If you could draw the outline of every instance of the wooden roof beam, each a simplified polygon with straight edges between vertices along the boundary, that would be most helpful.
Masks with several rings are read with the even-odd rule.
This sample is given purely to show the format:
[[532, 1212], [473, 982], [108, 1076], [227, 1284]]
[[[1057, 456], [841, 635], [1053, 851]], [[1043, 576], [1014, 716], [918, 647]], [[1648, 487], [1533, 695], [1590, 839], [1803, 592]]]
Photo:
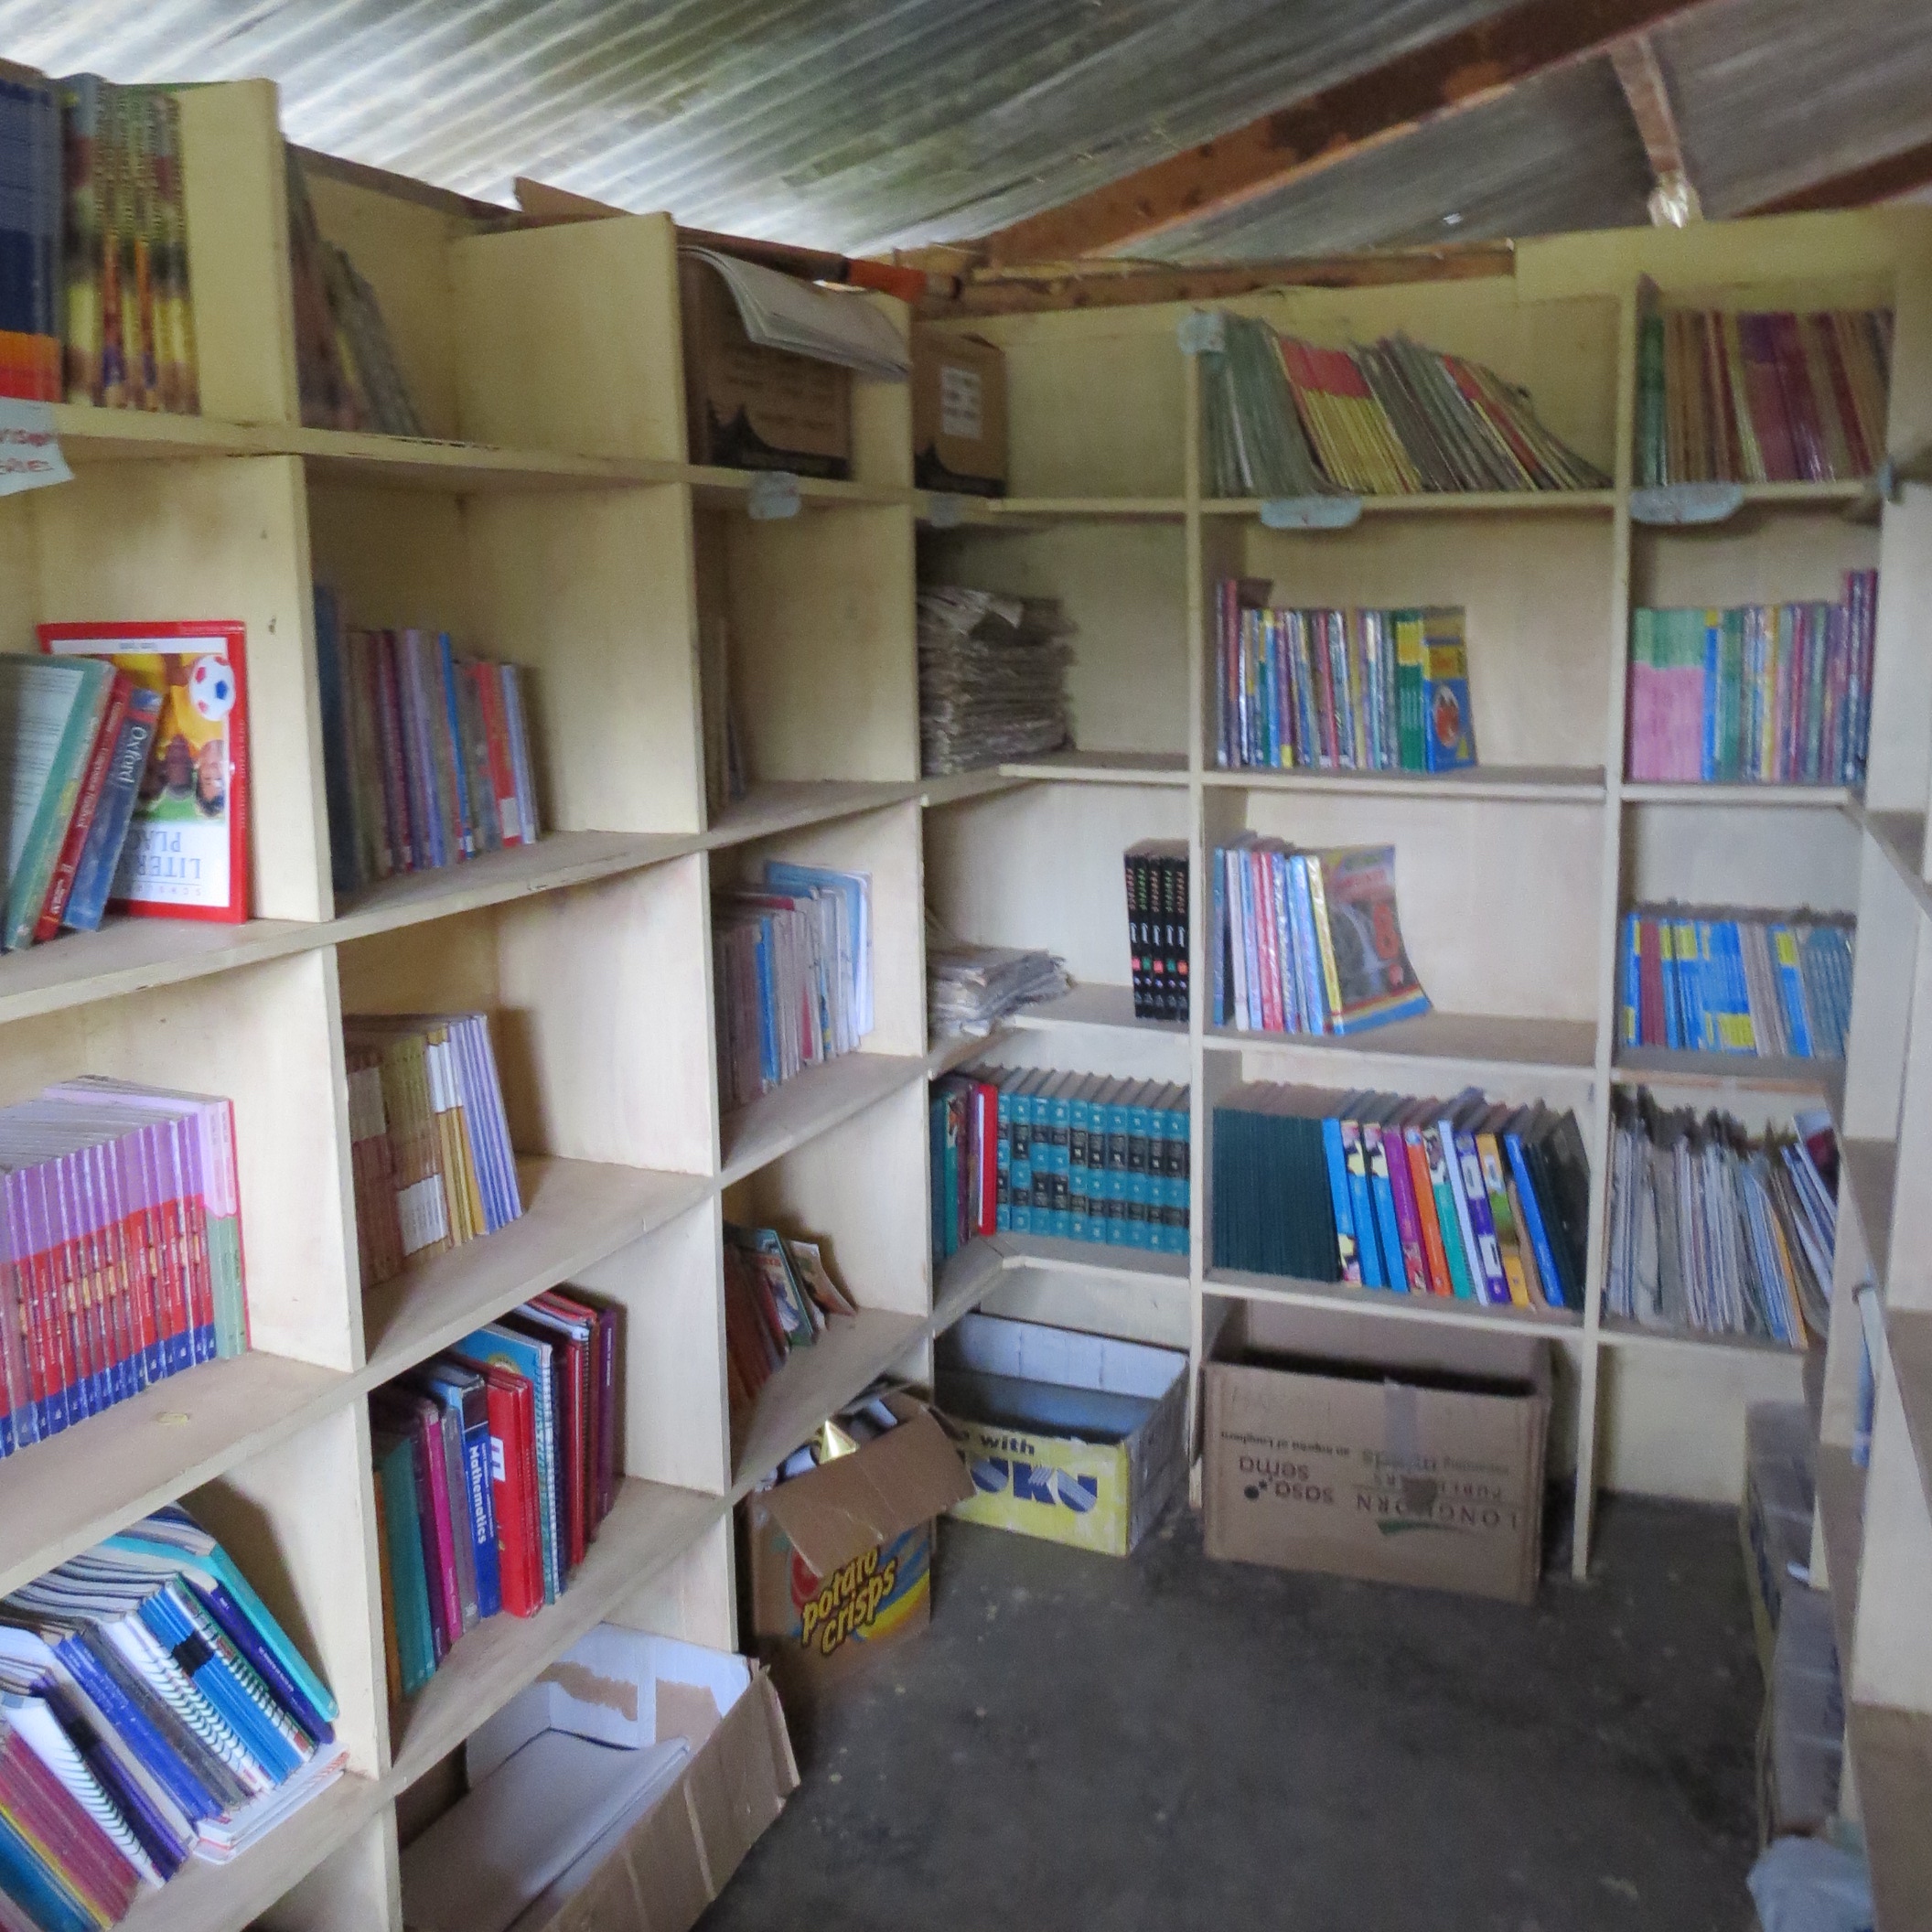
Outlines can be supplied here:
[[989, 262], [1062, 261], [1115, 249], [1235, 208], [1444, 115], [1491, 101], [1533, 76], [1589, 57], [1688, 11], [1698, 0], [1520, 0], [1499, 13], [1304, 98], [1213, 141], [1176, 154], [1065, 204], [993, 232], [980, 244]]
[[1681, 227], [1702, 218], [1701, 199], [1688, 168], [1671, 102], [1652, 41], [1648, 35], [1638, 35], [1613, 45], [1609, 51], [1613, 66], [1642, 141], [1655, 183], [1648, 205], [1655, 225]]
[[1932, 141], [1927, 141], [1761, 203], [1740, 213], [1761, 215], [1850, 209], [1893, 199], [1932, 186]]

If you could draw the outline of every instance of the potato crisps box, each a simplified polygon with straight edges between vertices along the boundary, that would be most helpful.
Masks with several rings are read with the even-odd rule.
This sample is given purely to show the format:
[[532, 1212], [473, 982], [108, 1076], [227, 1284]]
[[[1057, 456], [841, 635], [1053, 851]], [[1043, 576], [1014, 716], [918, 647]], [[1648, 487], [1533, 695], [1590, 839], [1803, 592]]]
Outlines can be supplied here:
[[968, 1315], [939, 1339], [938, 1404], [972, 1473], [973, 1494], [951, 1511], [955, 1517], [1119, 1557], [1128, 1554], [1164, 1511], [1185, 1480], [1186, 1353], [1081, 1332], [983, 1315]]
[[806, 1693], [924, 1628], [929, 1619], [934, 1517], [972, 1489], [961, 1459], [925, 1405], [896, 1392], [886, 1398], [900, 1425], [854, 1452], [746, 1499], [746, 1515], [753, 1630], [782, 1690]]

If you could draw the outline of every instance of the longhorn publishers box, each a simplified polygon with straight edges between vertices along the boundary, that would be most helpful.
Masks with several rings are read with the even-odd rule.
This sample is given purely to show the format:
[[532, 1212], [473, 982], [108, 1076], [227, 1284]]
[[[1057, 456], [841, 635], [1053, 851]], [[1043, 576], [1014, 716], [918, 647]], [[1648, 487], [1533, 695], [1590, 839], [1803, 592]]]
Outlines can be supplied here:
[[1246, 1304], [1229, 1318], [1204, 1370], [1204, 1542], [1209, 1556], [1530, 1602], [1539, 1581], [1545, 1448], [1551, 1399], [1551, 1351], [1543, 1340], [1512, 1334], [1476, 1334], [1319, 1311]]

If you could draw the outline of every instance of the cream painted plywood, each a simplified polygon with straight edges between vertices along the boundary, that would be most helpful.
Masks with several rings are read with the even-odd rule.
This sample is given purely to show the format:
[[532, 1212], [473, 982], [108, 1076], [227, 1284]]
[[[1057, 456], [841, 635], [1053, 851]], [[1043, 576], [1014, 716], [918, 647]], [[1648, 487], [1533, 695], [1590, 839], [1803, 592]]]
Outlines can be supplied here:
[[1855, 912], [1860, 839], [1856, 826], [1838, 812], [1754, 808], [1743, 801], [1712, 809], [1705, 806], [1634, 805], [1625, 810], [1622, 855], [1624, 903], [1675, 898], [1692, 905], [1750, 907], [1787, 911], [1806, 907], [1819, 912]]
[[1846, 572], [1878, 566], [1879, 533], [1830, 510], [1776, 510], [1747, 507], [1727, 522], [1680, 531], [1637, 527], [1633, 531], [1632, 606], [1658, 608], [1842, 600]]
[[1601, 1363], [1597, 1479], [1602, 1487], [1619, 1491], [1730, 1504], [1743, 1494], [1744, 1411], [1757, 1401], [1798, 1401], [1801, 1396], [1800, 1358], [1796, 1354], [1688, 1343], [1679, 1347], [1652, 1347], [1633, 1344], [1609, 1346]]

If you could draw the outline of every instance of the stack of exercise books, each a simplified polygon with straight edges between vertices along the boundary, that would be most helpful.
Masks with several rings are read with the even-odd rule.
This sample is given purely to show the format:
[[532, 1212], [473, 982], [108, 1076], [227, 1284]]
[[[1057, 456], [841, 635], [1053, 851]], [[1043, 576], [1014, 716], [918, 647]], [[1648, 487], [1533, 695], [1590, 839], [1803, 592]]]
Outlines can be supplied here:
[[1712, 481], [1746, 483], [1858, 480], [1872, 475], [1884, 456], [1893, 319], [1889, 309], [1804, 314], [1651, 309], [1641, 322], [1637, 421], [1638, 482], [1645, 486]]
[[0, 248], [12, 272], [0, 280], [0, 395], [45, 402], [63, 401], [62, 129], [59, 86], [35, 72], [9, 64], [0, 76]]
[[1589, 1172], [1587, 1154], [1573, 1112], [1493, 1102], [1472, 1088], [1447, 1100], [1254, 1083], [1236, 1089], [1214, 1110], [1214, 1267], [1522, 1308], [1576, 1312], [1583, 1308], [1588, 1250]]
[[1459, 606], [1381, 610], [1266, 608], [1267, 585], [1260, 581], [1229, 579], [1218, 585], [1217, 765], [1225, 768], [1442, 772], [1475, 766], [1476, 755], [1463, 611]]
[[1190, 1224], [1189, 1089], [1186, 1085], [1037, 1068], [973, 1068], [935, 1083], [931, 1103], [932, 1253], [938, 1266], [974, 1238], [1009, 1231], [1180, 1255], [1187, 1253]]
[[1540, 421], [1527, 393], [1477, 363], [1420, 347], [1400, 334], [1369, 347], [1326, 348], [1277, 334], [1260, 319], [1221, 317], [1223, 347], [1202, 356], [1205, 462], [1208, 494], [1215, 496], [1301, 497], [1329, 491], [1362, 495], [1607, 488], [1608, 476], [1556, 438]]
[[939, 586], [920, 590], [918, 600], [918, 646], [923, 771], [930, 777], [991, 767], [1008, 760], [1058, 750], [1071, 743], [1070, 712], [1064, 680], [1072, 658], [1069, 624], [1055, 599], [1010, 597], [971, 588]]
[[1835, 1243], [1837, 1149], [1829, 1116], [1820, 1111], [1799, 1115], [1791, 1128], [1754, 1136], [1729, 1115], [1660, 1109], [1646, 1089], [1614, 1095], [1609, 1253], [1605, 1289], [1605, 1314], [1649, 1327], [1770, 1342], [1802, 1350], [1827, 1332]]
[[363, 1285], [369, 1288], [392, 1279], [408, 1265], [501, 1229], [521, 1217], [522, 1203], [487, 1015], [467, 1014], [354, 1016], [344, 1021], [358, 1246]]
[[1070, 985], [1062, 961], [1048, 951], [971, 945], [940, 937], [931, 931], [929, 919], [926, 956], [929, 1023], [932, 1037], [984, 1036], [993, 1025], [1023, 1006], [1065, 994]]
[[249, 1338], [232, 1111], [228, 1100], [167, 1091], [86, 1074], [45, 1089], [38, 1099], [0, 1109], [0, 1454], [28, 1447], [198, 1364], [244, 1353]]
[[1244, 1031], [1347, 1036], [1428, 1012], [1431, 1006], [1406, 953], [1396, 904], [1394, 848], [1386, 846], [1306, 851], [1246, 832], [1212, 853], [1212, 1017], [1214, 1025]]
[[337, 891], [350, 892], [393, 875], [433, 869], [537, 840], [539, 829], [533, 767], [519, 666], [457, 657], [446, 631], [343, 629], [333, 593], [317, 586], [316, 625], [332, 873]]
[[257, 1842], [341, 1776], [348, 1751], [334, 1736], [338, 1702], [224, 1550], [177, 1505], [132, 1524], [0, 1600], [0, 1924], [34, 1932], [78, 1932], [114, 1924], [178, 1873], [191, 1857], [223, 1864]]
[[1124, 860], [1131, 986], [1135, 1018], [1185, 1024], [1188, 1018], [1189, 863], [1186, 843], [1179, 840], [1147, 840], [1128, 848]]
[[418, 1692], [463, 1636], [493, 1615], [531, 1616], [564, 1592], [613, 1505], [620, 1479], [617, 1310], [573, 1292], [551, 1291], [521, 1305], [370, 1397], [387, 1657], [392, 1703]]
[[727, 1222], [724, 1226], [724, 1298], [728, 1400], [733, 1414], [741, 1414], [794, 1350], [810, 1347], [835, 1319], [857, 1315], [856, 1304], [833, 1272], [821, 1243], [786, 1235], [772, 1228], [752, 1228]]
[[1799, 1058], [1842, 1059], [1851, 1008], [1854, 920], [1801, 912], [1784, 917], [1747, 912], [1727, 913], [1669, 905], [1637, 907], [1624, 916], [1622, 940], [1623, 972], [1619, 998], [1619, 1038], [1626, 1046]]
[[870, 874], [767, 861], [760, 890], [719, 893], [714, 898], [713, 957], [721, 1098], [726, 1109], [742, 1106], [804, 1070], [854, 1050], [874, 1027]]
[[1652, 781], [1862, 785], [1870, 729], [1878, 573], [1862, 569], [1847, 573], [1841, 601], [1704, 608], [1639, 609], [1634, 612], [1629, 679], [1628, 777]]

